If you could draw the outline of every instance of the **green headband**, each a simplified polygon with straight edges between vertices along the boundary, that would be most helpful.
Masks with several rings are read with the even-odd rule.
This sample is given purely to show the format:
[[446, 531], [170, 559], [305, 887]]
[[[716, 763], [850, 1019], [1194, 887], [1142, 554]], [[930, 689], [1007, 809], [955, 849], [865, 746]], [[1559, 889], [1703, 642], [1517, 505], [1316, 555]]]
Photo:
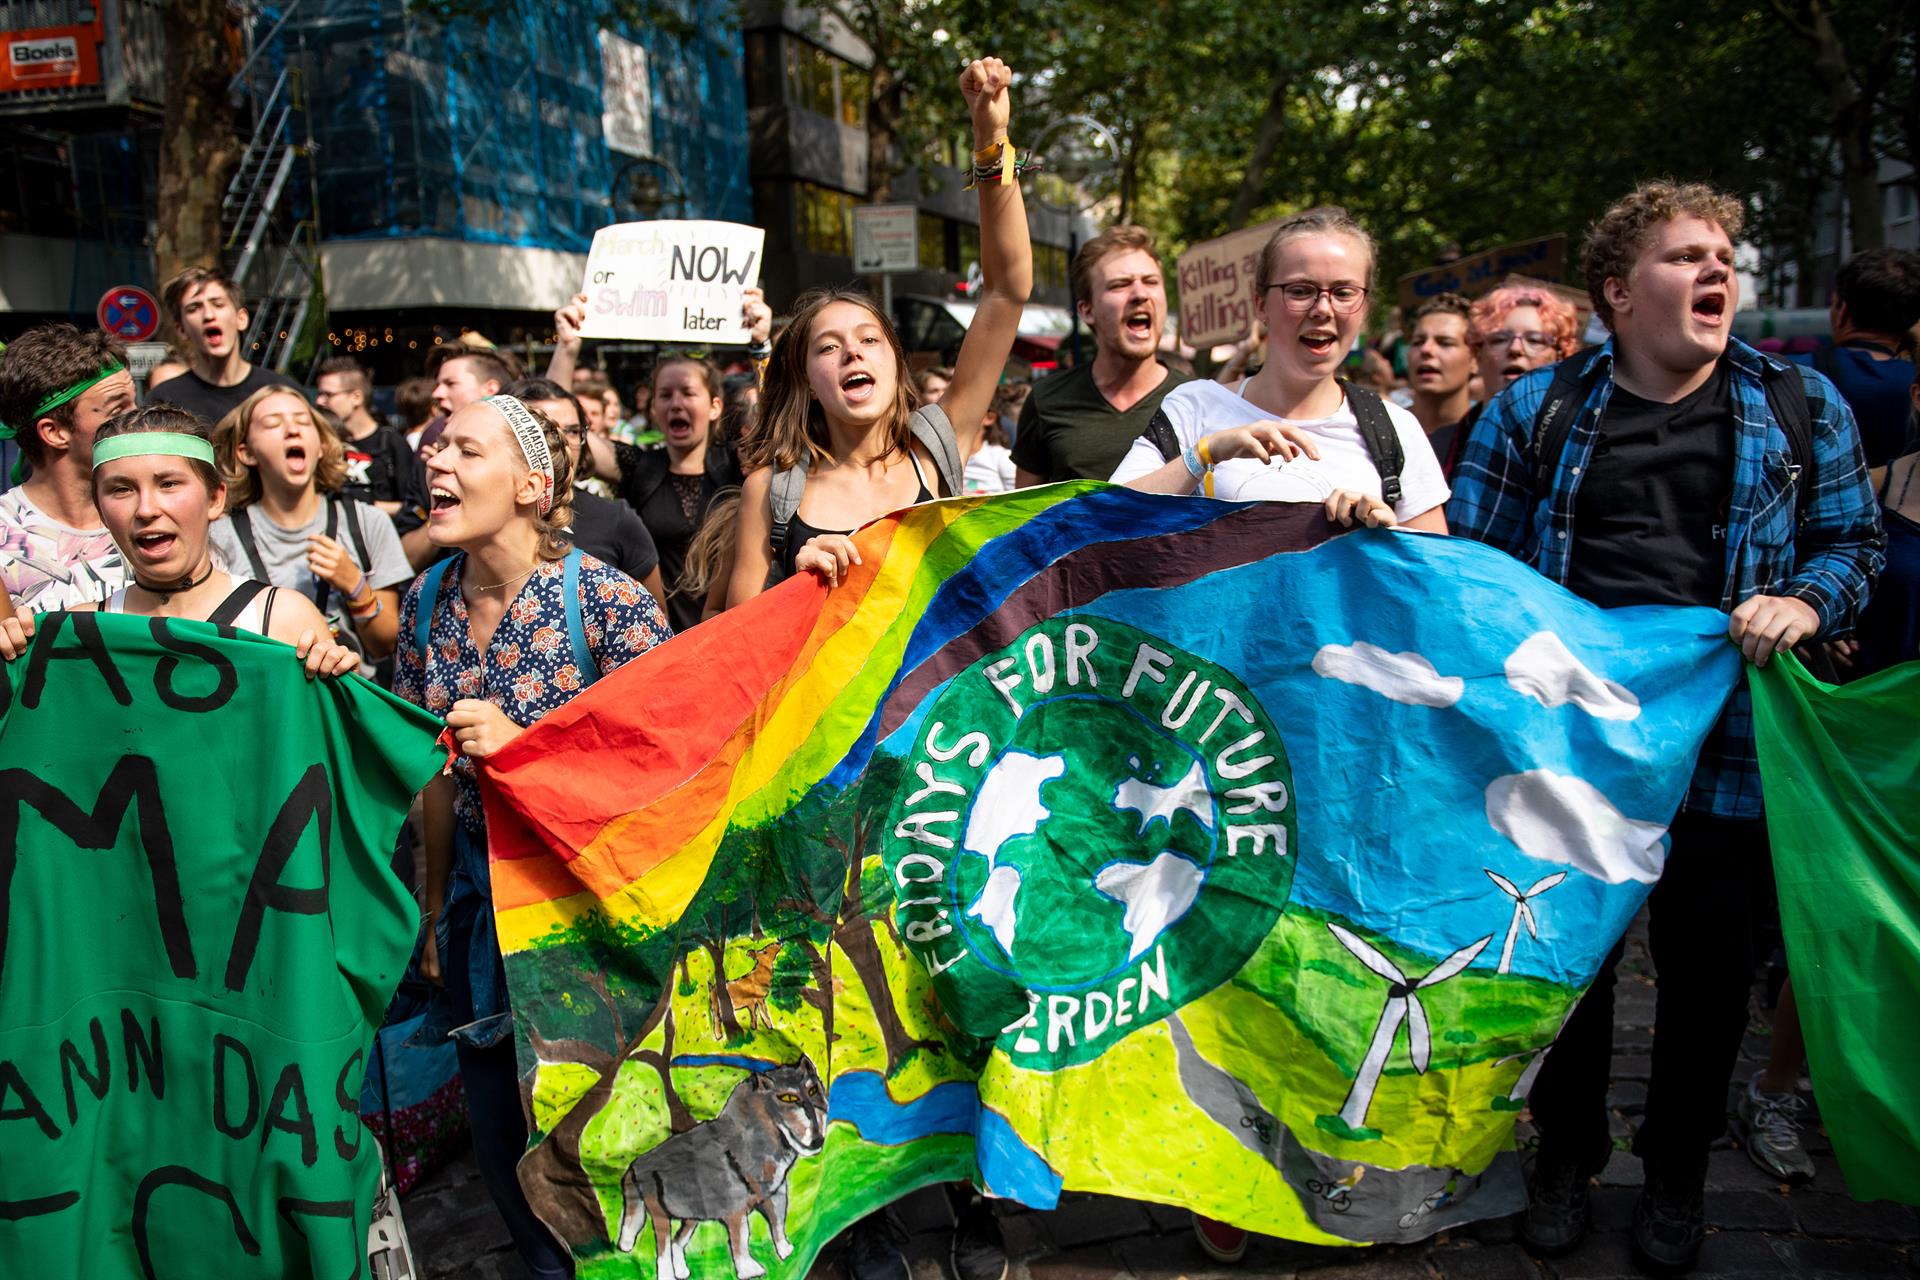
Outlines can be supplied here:
[[216, 464], [214, 450], [209, 441], [191, 434], [159, 431], [146, 432], [134, 431], [112, 437], [94, 446], [93, 465], [96, 470], [105, 463], [134, 456], [176, 456], [204, 462], [210, 465]]
[[[75, 399], [105, 380], [125, 370], [125, 365], [115, 362], [105, 367], [92, 377], [62, 391], [50, 395], [41, 401], [32, 412], [28, 425], [55, 409]], [[0, 424], [0, 438], [10, 438], [16, 435], [21, 428], [19, 424]]]

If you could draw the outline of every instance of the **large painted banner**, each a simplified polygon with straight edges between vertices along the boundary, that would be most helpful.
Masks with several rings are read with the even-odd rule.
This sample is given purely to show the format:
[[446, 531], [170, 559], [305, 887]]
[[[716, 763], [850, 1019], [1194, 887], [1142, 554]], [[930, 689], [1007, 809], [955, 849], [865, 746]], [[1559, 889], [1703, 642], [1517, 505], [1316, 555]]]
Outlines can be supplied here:
[[42, 615], [30, 653], [0, 670], [0, 1273], [41, 1277], [344, 1277], [363, 1274], [380, 1158], [357, 1113], [369, 1047], [418, 931], [418, 909], [387, 863], [412, 795], [438, 768], [437, 722], [358, 678], [310, 682], [289, 646], [202, 623], [85, 613]]
[[1511, 1128], [1543, 1051], [1653, 883], [1696, 749], [1738, 676], [1724, 617], [1708, 610], [1596, 610], [1489, 548], [1440, 536], [1372, 531], [1333, 537], [1320, 508], [1171, 499], [1078, 484], [920, 507], [861, 532], [862, 564], [833, 592], [805, 575], [625, 668], [512, 743], [486, 773], [496, 905], [537, 1132], [520, 1172], [535, 1208], [574, 1246], [584, 1276], [796, 1276], [845, 1224], [928, 1181], [962, 1178], [1038, 1207], [1075, 1188], [1191, 1207], [1252, 1229], [1327, 1244], [1409, 1240], [1522, 1205]]

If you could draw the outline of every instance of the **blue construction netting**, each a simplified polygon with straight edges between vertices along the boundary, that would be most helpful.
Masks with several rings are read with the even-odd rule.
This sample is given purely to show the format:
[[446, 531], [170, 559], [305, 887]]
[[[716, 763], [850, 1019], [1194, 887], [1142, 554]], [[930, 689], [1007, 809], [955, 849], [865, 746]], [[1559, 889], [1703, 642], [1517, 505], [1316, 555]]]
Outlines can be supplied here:
[[436, 22], [393, 0], [304, 0], [281, 34], [288, 57], [306, 69], [304, 88], [315, 142], [320, 232], [325, 239], [430, 236], [584, 252], [596, 230], [615, 220], [608, 196], [615, 176], [631, 158], [604, 145], [600, 30], [603, 26], [646, 49], [650, 66], [653, 154], [679, 174], [686, 199], [666, 215], [750, 220], [751, 202], [742, 43], [731, 0], [699, 0], [691, 36], [629, 26], [604, 18], [592, 0], [507, 0], [490, 21]]

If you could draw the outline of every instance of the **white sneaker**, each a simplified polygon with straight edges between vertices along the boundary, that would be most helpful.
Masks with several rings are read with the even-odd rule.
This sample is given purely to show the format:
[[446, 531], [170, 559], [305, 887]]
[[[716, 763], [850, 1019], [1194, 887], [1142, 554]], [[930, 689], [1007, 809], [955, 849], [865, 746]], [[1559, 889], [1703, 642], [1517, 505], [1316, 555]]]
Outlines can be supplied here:
[[1807, 1103], [1796, 1093], [1766, 1093], [1759, 1090], [1759, 1078], [1756, 1074], [1739, 1102], [1737, 1119], [1744, 1133], [1744, 1148], [1755, 1164], [1774, 1178], [1796, 1185], [1809, 1183], [1815, 1175], [1815, 1167], [1802, 1142], [1800, 1131], [1808, 1110]]

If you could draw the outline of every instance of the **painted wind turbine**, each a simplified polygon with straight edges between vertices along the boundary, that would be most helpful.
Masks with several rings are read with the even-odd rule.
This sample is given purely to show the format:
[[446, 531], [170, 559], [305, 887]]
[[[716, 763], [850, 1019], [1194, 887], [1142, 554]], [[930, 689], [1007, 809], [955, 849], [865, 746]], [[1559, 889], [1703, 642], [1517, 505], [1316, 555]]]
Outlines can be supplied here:
[[1529, 937], [1537, 939], [1537, 920], [1530, 903], [1531, 899], [1543, 893], [1566, 879], [1567, 872], [1556, 872], [1537, 881], [1523, 892], [1509, 879], [1489, 869], [1482, 868], [1486, 875], [1508, 896], [1514, 900], [1514, 911], [1506, 936], [1502, 954], [1497, 970], [1501, 975], [1509, 973], [1518, 930], [1524, 920]]
[[1410, 980], [1381, 952], [1342, 926], [1329, 922], [1330, 931], [1364, 966], [1390, 983], [1386, 1000], [1367, 1051], [1338, 1117], [1351, 1130], [1361, 1129], [1401, 1022], [1408, 1023], [1409, 1057], [1416, 1071], [1423, 1074], [1429, 1064], [1431, 1047], [1429, 1021], [1416, 992], [1452, 978], [1466, 968], [1491, 941], [1491, 934], [1453, 953], [1420, 978]]

